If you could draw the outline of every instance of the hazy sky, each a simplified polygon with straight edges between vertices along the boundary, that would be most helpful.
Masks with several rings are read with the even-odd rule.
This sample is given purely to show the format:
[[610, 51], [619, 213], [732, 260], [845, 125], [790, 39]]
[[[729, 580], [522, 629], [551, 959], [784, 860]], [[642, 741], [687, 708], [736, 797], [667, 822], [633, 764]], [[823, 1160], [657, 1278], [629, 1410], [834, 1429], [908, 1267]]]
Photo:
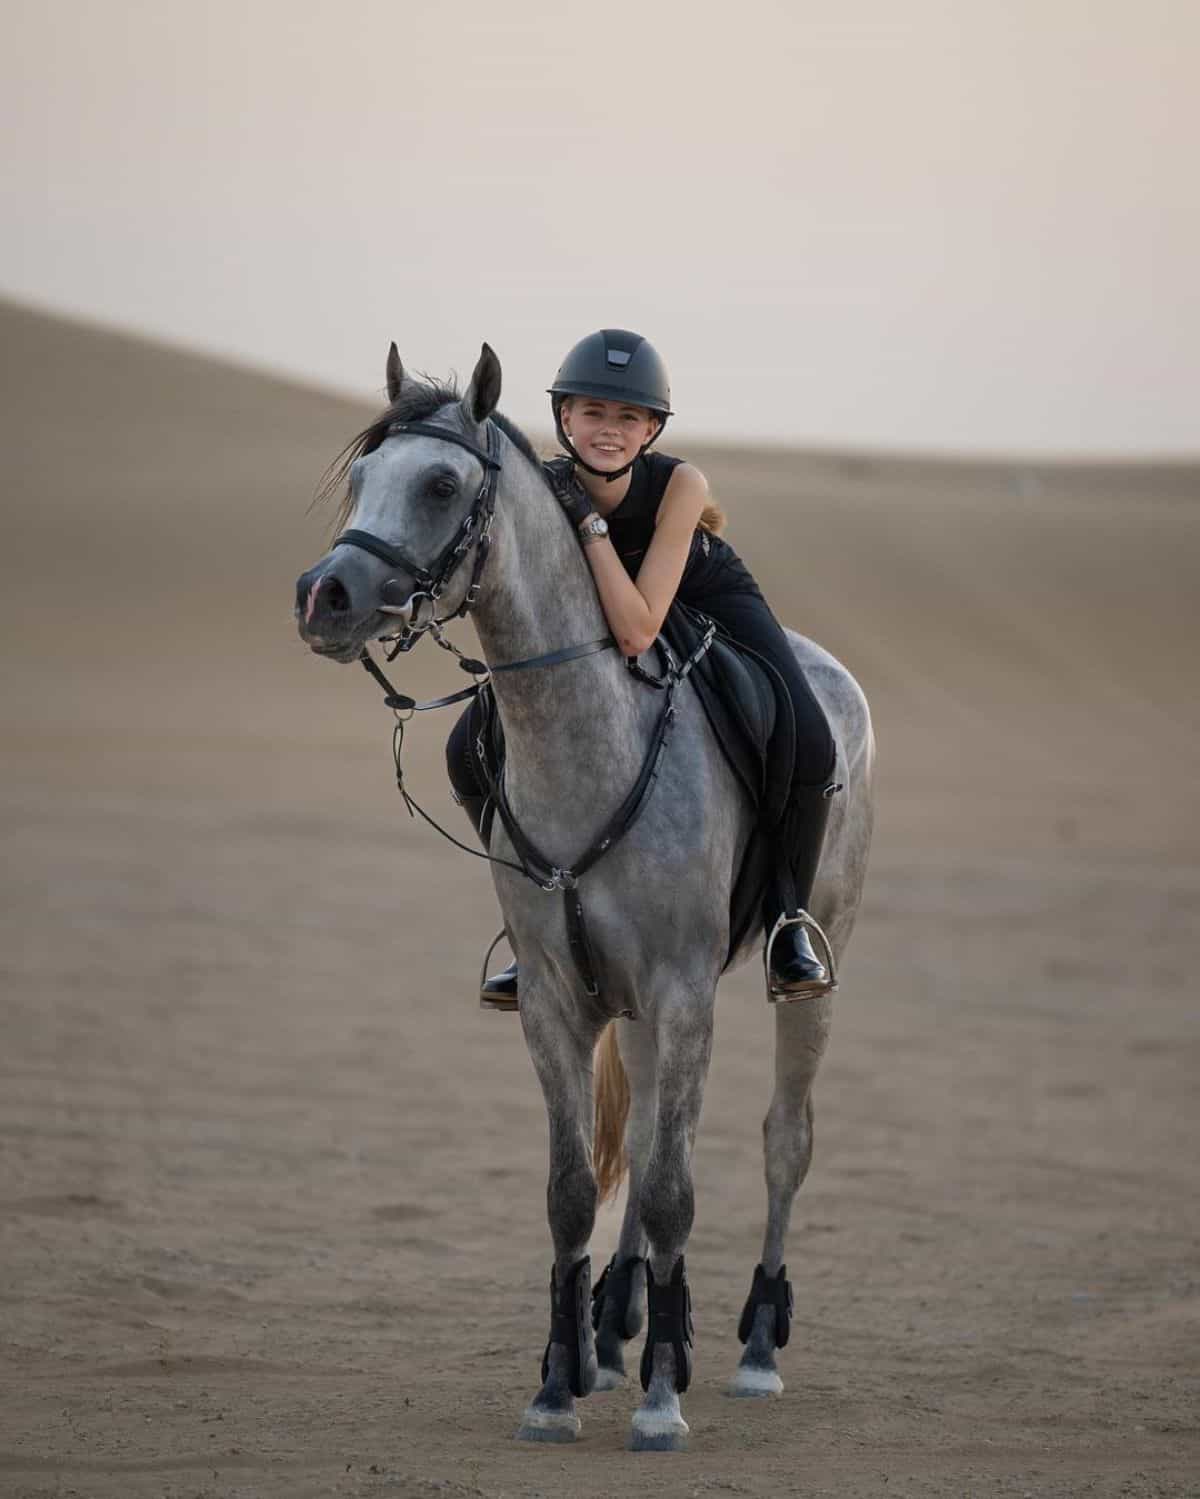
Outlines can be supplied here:
[[736, 0], [726, 3], [427, 0], [1, 0], [0, 106], [7, 222], [0, 244], [0, 291], [360, 392], [378, 392], [390, 337], [412, 367], [467, 374], [485, 337], [504, 362], [506, 411], [544, 426], [545, 389], [566, 346], [596, 326], [632, 326], [655, 340], [671, 365], [679, 433], [762, 436], [805, 443], [1074, 452], [1200, 452], [1196, 415], [1200, 376], [1200, 4], [1195, 0]]

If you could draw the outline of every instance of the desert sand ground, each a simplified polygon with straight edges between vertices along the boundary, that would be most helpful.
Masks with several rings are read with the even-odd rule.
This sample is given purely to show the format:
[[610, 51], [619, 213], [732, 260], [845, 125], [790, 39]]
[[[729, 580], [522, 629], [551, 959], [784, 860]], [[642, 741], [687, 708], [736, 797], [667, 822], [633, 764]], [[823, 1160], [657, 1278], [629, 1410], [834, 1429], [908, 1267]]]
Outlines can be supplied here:
[[[722, 1392], [738, 1356], [734, 1325], [757, 1256], [763, 1208], [759, 1128], [770, 1078], [770, 1016], [753, 966], [722, 984], [715, 1055], [695, 1161], [698, 1215], [688, 1255], [699, 1326], [689, 1454], [635, 1456], [623, 1450], [636, 1388], [588, 1400], [577, 1447], [532, 1449], [511, 1441], [546, 1336], [545, 1115], [516, 1020], [476, 1009], [476, 965], [498, 921], [487, 872], [406, 817], [391, 785], [387, 715], [364, 674], [311, 659], [291, 628], [292, 579], [322, 551], [323, 519], [305, 513], [316, 479], [365, 414], [355, 403], [0, 306], [8, 546], [3, 551], [3, 1048], [0, 1054], [0, 1496], [179, 1496], [1035, 1495], [1200, 1495], [1198, 1105], [1200, 470], [918, 462], [726, 449], [695, 453], [731, 512], [731, 533], [787, 621], [839, 654], [871, 696], [880, 748], [878, 841], [817, 1096], [816, 1153], [788, 1253], [799, 1312], [778, 1401], [730, 1402]], [[424, 721], [410, 738], [413, 782], [452, 817], [439, 763], [446, 722]], [[416, 654], [405, 678], [423, 693], [461, 685], [445, 656]], [[593, 1260], [608, 1256], [618, 1220], [603, 1212]]]

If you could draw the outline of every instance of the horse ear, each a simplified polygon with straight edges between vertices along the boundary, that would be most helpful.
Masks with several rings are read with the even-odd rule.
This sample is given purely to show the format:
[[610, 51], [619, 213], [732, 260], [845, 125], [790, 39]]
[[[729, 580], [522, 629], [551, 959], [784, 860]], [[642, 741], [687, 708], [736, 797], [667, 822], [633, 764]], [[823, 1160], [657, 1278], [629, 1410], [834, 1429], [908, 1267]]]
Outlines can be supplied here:
[[481, 423], [490, 416], [498, 404], [501, 388], [501, 367], [498, 357], [488, 344], [484, 342], [467, 391], [462, 400], [462, 404], [469, 419], [476, 424]]
[[390, 345], [386, 363], [386, 386], [389, 401], [394, 402], [398, 398], [404, 382], [404, 371], [395, 341]]

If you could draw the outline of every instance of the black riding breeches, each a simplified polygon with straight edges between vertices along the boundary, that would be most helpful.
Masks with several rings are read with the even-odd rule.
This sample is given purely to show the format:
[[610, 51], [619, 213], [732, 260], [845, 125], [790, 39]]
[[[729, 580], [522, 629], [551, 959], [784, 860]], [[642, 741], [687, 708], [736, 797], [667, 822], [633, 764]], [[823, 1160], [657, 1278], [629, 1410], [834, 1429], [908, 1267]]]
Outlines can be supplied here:
[[786, 636], [746, 566], [722, 538], [699, 535], [699, 543], [694, 546], [678, 595], [681, 601], [715, 620], [732, 638], [767, 659], [785, 681], [792, 704], [795, 721], [795, 758], [793, 786], [809, 786], [826, 783], [833, 773], [837, 750], [825, 714], [809, 685]]

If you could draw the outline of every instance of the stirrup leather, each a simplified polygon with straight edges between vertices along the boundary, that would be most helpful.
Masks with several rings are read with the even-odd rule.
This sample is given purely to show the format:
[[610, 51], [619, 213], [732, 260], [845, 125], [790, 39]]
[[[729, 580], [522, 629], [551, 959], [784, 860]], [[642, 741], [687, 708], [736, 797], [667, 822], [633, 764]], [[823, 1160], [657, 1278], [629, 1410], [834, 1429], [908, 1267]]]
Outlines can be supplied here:
[[[834, 955], [828, 938], [823, 929], [813, 916], [802, 908], [797, 908], [790, 916], [785, 912], [780, 915], [768, 937], [765, 953], [765, 962], [768, 1003], [775, 1003], [811, 999], [833, 992], [838, 988]], [[800, 927], [809, 931], [816, 937], [824, 956], [823, 961], [828, 977], [827, 982], [802, 995], [791, 994], [773, 984], [771, 976], [771, 960], [775, 942], [782, 931], [792, 927]]]

